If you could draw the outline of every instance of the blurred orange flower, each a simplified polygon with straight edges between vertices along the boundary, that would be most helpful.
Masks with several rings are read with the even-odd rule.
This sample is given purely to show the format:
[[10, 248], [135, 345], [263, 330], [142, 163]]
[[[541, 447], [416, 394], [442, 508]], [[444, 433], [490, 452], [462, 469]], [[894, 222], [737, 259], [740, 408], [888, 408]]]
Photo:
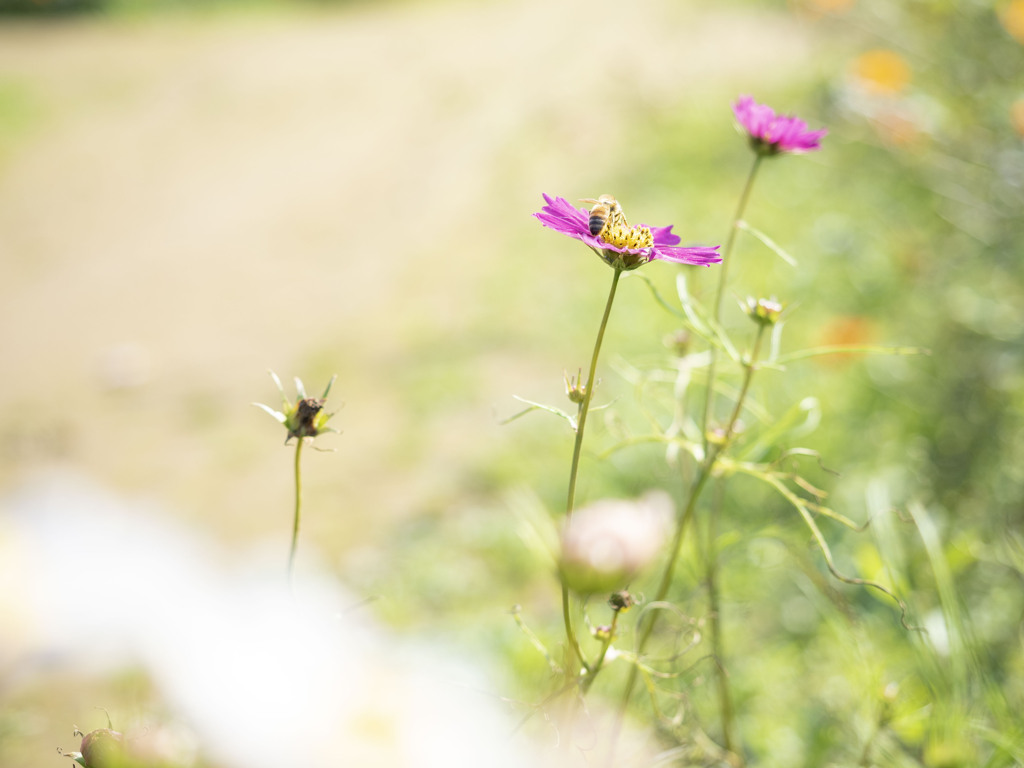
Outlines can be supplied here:
[[854, 4], [856, 0], [804, 0], [798, 4], [815, 15], [842, 14], [849, 10]]
[[853, 70], [855, 78], [870, 92], [887, 94], [895, 94], [904, 90], [909, 83], [911, 75], [910, 67], [904, 58], [897, 53], [889, 50], [876, 49], [865, 52], [854, 61]]
[[[876, 335], [873, 323], [866, 318], [859, 316], [846, 316], [836, 318], [827, 323], [820, 332], [818, 343], [822, 346], [858, 347], [872, 343]], [[852, 354], [836, 353], [818, 358], [820, 362], [834, 365], [848, 362]]]
[[1018, 134], [1024, 139], [1024, 97], [1019, 98], [1010, 105], [1010, 115], [1011, 123]]
[[1015, 38], [1020, 43], [1024, 44], [1024, 0], [1012, 0], [1002, 8], [999, 14], [1000, 21], [1009, 34]]

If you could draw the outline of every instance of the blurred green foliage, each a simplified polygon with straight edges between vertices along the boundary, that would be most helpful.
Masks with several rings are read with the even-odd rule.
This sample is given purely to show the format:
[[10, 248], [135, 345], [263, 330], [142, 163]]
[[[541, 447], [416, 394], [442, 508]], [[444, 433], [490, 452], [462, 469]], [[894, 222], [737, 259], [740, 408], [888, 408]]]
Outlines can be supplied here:
[[0, 0], [0, 15], [8, 14], [13, 15], [56, 16], [62, 15], [98, 11], [104, 8], [105, 0]]

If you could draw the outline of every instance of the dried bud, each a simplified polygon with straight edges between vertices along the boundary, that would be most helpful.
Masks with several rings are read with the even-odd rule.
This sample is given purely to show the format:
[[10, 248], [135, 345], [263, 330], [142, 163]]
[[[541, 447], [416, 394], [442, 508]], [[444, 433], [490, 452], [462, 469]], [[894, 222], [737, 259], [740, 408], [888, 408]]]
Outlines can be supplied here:
[[627, 610], [635, 604], [635, 600], [631, 594], [626, 590], [622, 590], [614, 593], [609, 597], [608, 603], [616, 613]]
[[661, 492], [648, 495], [637, 501], [605, 500], [576, 511], [563, 530], [561, 566], [562, 576], [569, 587], [580, 594], [607, 593], [621, 588], [658, 555], [670, 532], [673, 505], [667, 494]]
[[303, 439], [315, 437], [324, 432], [332, 432], [336, 431], [326, 426], [327, 421], [334, 415], [323, 410], [327, 397], [336, 377], [332, 377], [320, 398], [308, 398], [300, 378], [295, 379], [298, 398], [293, 404], [288, 398], [277, 376], [271, 370], [270, 374], [282, 396], [282, 410], [278, 411], [260, 403], [253, 404], [268, 413], [285, 427], [287, 431], [286, 444], [293, 438]]
[[324, 407], [326, 400], [322, 398], [305, 398], [298, 402], [295, 415], [295, 425], [288, 435], [296, 437], [316, 437], [320, 432], [317, 422], [317, 417]]

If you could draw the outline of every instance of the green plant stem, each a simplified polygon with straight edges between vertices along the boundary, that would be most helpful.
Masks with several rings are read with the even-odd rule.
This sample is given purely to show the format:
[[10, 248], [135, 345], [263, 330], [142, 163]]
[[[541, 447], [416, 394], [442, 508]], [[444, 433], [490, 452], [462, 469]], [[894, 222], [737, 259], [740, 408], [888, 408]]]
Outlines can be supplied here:
[[[728, 269], [732, 261], [732, 255], [737, 233], [745, 211], [762, 158], [761, 154], [755, 152], [755, 157], [739, 200], [723, 253], [713, 311], [713, 317], [716, 324], [720, 321], [722, 300], [727, 282]], [[702, 433], [704, 437], [705, 453], [709, 450], [707, 435], [715, 397], [715, 387], [717, 356], [717, 347], [712, 345], [709, 350], [710, 356], [708, 369], [707, 390], [702, 421]]]
[[[669, 557], [664, 570], [653, 602], [659, 602], [665, 599], [673, 580], [675, 566], [686, 528], [693, 516], [697, 501], [710, 475], [709, 468], [701, 465], [689, 497], [687, 505], [677, 524], [669, 550]], [[650, 619], [641, 629], [636, 647], [636, 654], [638, 663], [657, 622], [657, 613], [650, 613]], [[631, 669], [620, 705], [620, 720], [626, 709], [638, 676], [638, 665], [634, 664]]]
[[707, 585], [709, 609], [709, 624], [719, 697], [720, 717], [722, 730], [723, 746], [728, 752], [733, 752], [733, 730], [732, 726], [734, 714], [726, 667], [724, 662], [725, 654], [721, 628], [721, 608], [717, 577], [718, 565], [716, 548], [718, 513], [721, 507], [721, 482], [717, 488], [715, 503], [708, 517], [706, 544], [705, 580]]
[[584, 695], [589, 689], [604, 663], [607, 652], [614, 639], [617, 628], [620, 613], [617, 609], [613, 614], [613, 618], [609, 630], [607, 637], [602, 641], [602, 645], [596, 658], [593, 664], [591, 664], [586, 675], [581, 684], [581, 690]]
[[[719, 696], [720, 714], [724, 748], [735, 755], [733, 733], [734, 710], [728, 680], [728, 675], [724, 660], [725, 654], [721, 628], [721, 607], [717, 579], [717, 555], [715, 544], [717, 525], [717, 507], [721, 505], [716, 505], [709, 514], [706, 553], [706, 579], [708, 592], [712, 651], [716, 661], [715, 666]], [[714, 460], [726, 448], [733, 435], [756, 368], [756, 363], [767, 326], [759, 323], [751, 354], [745, 366], [744, 381], [721, 444], [715, 451]]]
[[[669, 558], [665, 567], [653, 602], [659, 602], [665, 599], [673, 581], [675, 567], [686, 528], [693, 516], [697, 502], [708, 480], [712, 475], [718, 457], [726, 449], [733, 434], [753, 377], [766, 326], [759, 325], [752, 350], [745, 366], [746, 371], [744, 381], [722, 441], [713, 444], [700, 466], [683, 513], [679, 518], [669, 551]], [[609, 751], [609, 760], [613, 755], [619, 728], [638, 676], [638, 664], [648, 641], [655, 628], [659, 614], [653, 611], [645, 626], [640, 631], [636, 649], [637, 663], [631, 668], [620, 704], [618, 718], [612, 734], [612, 747]], [[723, 724], [723, 731], [731, 734], [731, 703], [729, 709], [729, 725]]]
[[[579, 465], [586, 421], [593, 393], [597, 364], [605, 332], [622, 270], [615, 267], [611, 285], [593, 351], [583, 399], [579, 406], [574, 447], [571, 465], [566, 512], [566, 522], [571, 519], [575, 506], [575, 498]], [[562, 580], [562, 598], [563, 618], [568, 642], [572, 651], [585, 670], [589, 669], [572, 626], [568, 585]], [[570, 674], [577, 664], [571, 662], [569, 668]]]
[[596, 371], [599, 355], [621, 273], [621, 269], [615, 269], [608, 297], [596, 339], [585, 388], [583, 401], [580, 405], [571, 468], [567, 504], [567, 516], [571, 516], [575, 505], [575, 496], [579, 462], [580, 458], [586, 421], [593, 392]]
[[295, 507], [292, 537], [288, 565], [288, 571], [289, 585], [291, 585], [293, 577], [294, 565], [301, 515], [302, 494], [301, 489], [301, 454], [305, 438], [299, 437], [296, 447], [294, 464], [295, 486]]

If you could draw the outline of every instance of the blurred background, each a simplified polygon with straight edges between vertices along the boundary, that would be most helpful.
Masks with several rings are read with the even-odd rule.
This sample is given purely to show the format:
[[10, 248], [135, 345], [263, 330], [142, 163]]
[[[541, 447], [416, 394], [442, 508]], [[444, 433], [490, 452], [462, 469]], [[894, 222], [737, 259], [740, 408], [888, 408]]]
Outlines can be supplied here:
[[[499, 723], [524, 711], [501, 697], [538, 702], [548, 690], [547, 665], [508, 615], [513, 603], [550, 647], [559, 644], [558, 586], [524, 535], [523, 508], [561, 510], [572, 443], [564, 423], [542, 412], [501, 424], [524, 407], [513, 396], [566, 407], [562, 374], [586, 366], [611, 273], [585, 248], [536, 224], [542, 192], [574, 199], [614, 193], [633, 222], [674, 223], [685, 244], [722, 244], [751, 158], [729, 108], [742, 93], [830, 130], [821, 152], [765, 163], [746, 216], [799, 262], [792, 268], [751, 237], [740, 238], [731, 275], [736, 296], [773, 294], [793, 306], [783, 348], [865, 343], [928, 347], [930, 356], [822, 358], [761, 377], [759, 395], [776, 412], [814, 396], [821, 425], [803, 439], [839, 476], [807, 468], [838, 510], [857, 521], [877, 520], [866, 532], [826, 531], [843, 568], [894, 587], [929, 634], [906, 632], [891, 600], [829, 581], [793, 511], [755, 486], [736, 485], [728, 502], [734, 524], [722, 533], [723, 613], [742, 742], [752, 765], [1024, 765], [1022, 647], [1024, 522], [1024, 251], [1024, 1], [804, 0], [765, 2], [418, 0], [377, 1], [0, 0], [0, 765], [64, 766], [73, 730], [113, 725], [170, 743], [152, 765], [260, 765], [256, 747], [225, 736], [264, 731], [265, 764], [304, 764], [271, 751], [297, 711], [308, 725], [325, 700], [362, 740], [337, 754], [355, 764], [457, 764], [442, 745], [411, 758], [401, 734], [445, 696], [408, 691], [424, 669], [459, 668], [415, 689], [475, 691]], [[285, 656], [324, 629], [265, 631], [293, 614], [281, 596], [292, 512], [291, 456], [280, 427], [249, 403], [279, 403], [268, 368], [317, 392], [337, 373], [329, 404], [337, 429], [304, 455], [305, 510], [297, 562], [312, 616], [333, 616], [338, 646], [308, 655], [351, 680], [337, 648], [374, 648], [360, 686], [301, 704], [242, 707], [222, 724], [230, 702], [249, 698], [255, 665], [225, 672], [211, 645], [268, 636], [254, 660]], [[601, 396], [617, 404], [592, 426], [578, 493], [583, 501], [679, 485], [657, 448], [597, 455], [639, 419], [628, 369], [664, 360], [675, 323], [639, 280], [624, 280], [605, 345]], [[694, 715], [714, 735], [712, 691], [697, 672], [689, 680]], [[670, 297], [679, 268], [655, 262], [643, 272]], [[696, 566], [680, 599], [695, 618], [704, 612]], [[709, 301], [715, 271], [686, 268], [692, 291]], [[614, 696], [621, 682], [612, 674], [594, 690]], [[448, 724], [481, 706], [455, 702]], [[265, 613], [253, 628], [223, 617]], [[684, 738], [664, 728], [653, 749]], [[726, 324], [742, 328], [740, 310], [728, 307]], [[373, 728], [358, 705], [373, 700]]]

